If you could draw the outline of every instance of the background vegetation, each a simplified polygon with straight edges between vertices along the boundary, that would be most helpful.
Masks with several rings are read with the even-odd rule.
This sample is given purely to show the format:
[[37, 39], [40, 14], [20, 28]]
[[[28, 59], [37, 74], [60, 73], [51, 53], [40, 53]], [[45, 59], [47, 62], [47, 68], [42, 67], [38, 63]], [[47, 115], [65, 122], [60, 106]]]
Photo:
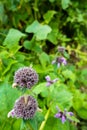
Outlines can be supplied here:
[[[51, 111], [44, 127], [44, 130], [87, 130], [87, 0], [27, 0], [0, 0], [0, 130], [21, 130], [25, 128], [21, 126], [21, 119], [17, 119], [7, 118], [7, 114], [12, 108], [16, 99], [23, 94], [17, 89], [13, 89], [12, 87], [14, 72], [19, 68], [25, 66], [32, 66], [36, 70], [39, 75], [39, 83], [34, 87], [32, 91], [37, 95], [36, 97], [38, 101], [39, 107], [44, 111], [39, 115], [38, 124], [33, 123], [34, 130], [38, 130], [42, 122], [43, 118], [46, 114], [49, 109], [49, 100], [54, 99], [54, 104], [50, 107]], [[76, 118], [76, 122], [70, 123], [68, 121], [64, 124], [61, 123], [60, 120], [53, 118], [56, 111], [55, 107], [57, 104], [62, 109], [67, 108], [68, 110], [73, 112]], [[64, 46], [66, 50], [63, 55], [67, 60], [68, 63], [67, 66], [62, 66], [58, 69], [52, 65], [52, 61], [55, 57], [59, 55], [58, 52], [58, 46]], [[57, 77], [60, 79], [56, 84], [56, 87], [54, 93], [51, 92], [50, 97], [48, 94], [48, 88], [46, 87], [46, 83], [45, 76], [48, 75], [53, 79]], [[54, 86], [49, 87], [54, 90]], [[30, 91], [25, 92], [30, 94]]]

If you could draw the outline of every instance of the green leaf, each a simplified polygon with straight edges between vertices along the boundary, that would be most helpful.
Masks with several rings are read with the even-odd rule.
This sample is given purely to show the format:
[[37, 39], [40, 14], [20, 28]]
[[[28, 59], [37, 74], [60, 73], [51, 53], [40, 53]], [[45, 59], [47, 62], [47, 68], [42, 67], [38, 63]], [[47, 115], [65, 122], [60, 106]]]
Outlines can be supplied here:
[[47, 89], [46, 84], [47, 83], [41, 83], [35, 87], [32, 91], [34, 92], [32, 93], [38, 94], [44, 91], [44, 89]]
[[72, 99], [73, 97], [71, 92], [69, 92], [65, 86], [61, 84], [62, 85], [59, 85], [57, 89], [56, 87], [52, 93], [52, 100], [57, 103], [64, 108], [65, 108], [69, 109], [72, 105]]
[[50, 60], [48, 55], [44, 52], [43, 52], [39, 55], [39, 59], [44, 69], [46, 67], [47, 63], [50, 63]]
[[48, 24], [56, 13], [56, 11], [52, 10], [48, 10], [43, 16], [44, 19], [47, 24]]
[[77, 111], [78, 115], [83, 119], [87, 119], [87, 103], [86, 98], [87, 100], [86, 94], [83, 94], [78, 90], [74, 92], [73, 104], [73, 108]]
[[57, 119], [53, 117], [49, 117], [47, 121], [44, 129], [47, 130], [52, 130], [50, 129], [55, 130], [77, 130], [76, 127], [67, 121], [63, 124], [62, 123], [60, 119]]
[[30, 33], [34, 33], [36, 37], [36, 40], [42, 40], [46, 39], [48, 34], [51, 32], [51, 28], [47, 25], [41, 25], [38, 21], [34, 21], [33, 23], [26, 28], [26, 32]]
[[24, 63], [25, 57], [25, 55], [20, 52], [17, 52], [15, 55], [16, 60], [20, 63]]
[[11, 60], [9, 64], [5, 70], [3, 71], [2, 75], [4, 75], [11, 69], [12, 65], [16, 64], [18, 62], [14, 60]]
[[37, 41], [38, 40], [42, 40], [46, 39], [48, 34], [51, 32], [51, 28], [47, 25], [42, 25], [44, 26], [40, 27], [36, 34]]
[[47, 39], [55, 45], [58, 43], [58, 29], [52, 29], [52, 31], [48, 34]]
[[31, 50], [32, 50], [32, 41], [29, 41], [28, 40], [24, 41], [24, 44], [23, 44], [26, 49]]
[[25, 42], [24, 40], [24, 44], [23, 44], [26, 49], [34, 51], [38, 53], [41, 53], [42, 51], [42, 50], [38, 44], [37, 43], [37, 42], [31, 40], [31, 41], [26, 40]]
[[80, 77], [80, 82], [82, 82], [86, 87], [87, 83], [87, 69], [82, 69], [84, 70], [80, 71], [79, 76], [80, 76], [79, 79]]
[[78, 108], [77, 112], [79, 116], [83, 119], [87, 120], [87, 109], [86, 109], [83, 107], [79, 109]]
[[20, 130], [25, 130], [26, 128], [26, 124], [24, 120], [21, 121]]
[[15, 101], [18, 97], [20, 93], [18, 93], [20, 92], [15, 89], [14, 91], [11, 85], [6, 81], [2, 83], [0, 85], [0, 107], [1, 105], [0, 110], [0, 114], [1, 112], [0, 116], [0, 120], [2, 121], [6, 119], [7, 119], [7, 115], [8, 113], [13, 107]]
[[38, 21], [34, 21], [32, 24], [27, 27], [25, 31], [29, 33], [36, 33], [41, 26], [41, 25]]
[[34, 118], [29, 120], [29, 123], [33, 129], [34, 130], [38, 130], [38, 126], [36, 117], [34, 117]]
[[44, 119], [44, 117], [41, 112], [36, 112], [35, 116], [31, 119], [30, 118], [29, 123], [33, 129], [34, 130], [38, 130], [40, 125]]
[[3, 45], [6, 45], [7, 48], [11, 49], [18, 45], [19, 44], [19, 40], [23, 37], [27, 36], [26, 35], [18, 30], [14, 29], [10, 29], [4, 41]]
[[65, 78], [68, 79], [72, 80], [74, 83], [76, 80], [76, 76], [72, 71], [67, 69], [68, 70], [63, 71], [62, 73]]
[[38, 123], [38, 128], [40, 125], [44, 119], [44, 115], [40, 112], [36, 112], [35, 116]]
[[62, 8], [65, 9], [69, 7], [70, 1], [71, 0], [61, 0]]

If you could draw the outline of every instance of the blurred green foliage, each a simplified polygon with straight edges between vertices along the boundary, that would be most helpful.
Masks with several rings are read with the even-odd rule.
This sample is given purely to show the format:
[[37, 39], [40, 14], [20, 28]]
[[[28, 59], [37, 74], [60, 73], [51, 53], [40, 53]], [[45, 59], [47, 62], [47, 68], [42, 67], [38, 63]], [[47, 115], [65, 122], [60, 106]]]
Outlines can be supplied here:
[[[33, 93], [37, 95], [36, 97], [38, 101], [39, 107], [43, 110], [43, 114], [39, 114], [39, 119], [37, 120], [38, 116], [36, 116], [34, 120], [30, 122], [34, 130], [39, 130], [40, 125], [43, 120], [43, 116], [45, 116], [50, 107], [50, 112], [51, 111], [47, 120], [44, 127], [44, 130], [51, 130], [49, 129], [55, 130], [59, 129], [64, 130], [87, 130], [87, 122], [86, 124], [87, 118], [87, 0], [83, 1], [84, 0], [7, 0], [0, 0], [0, 130], [21, 130], [26, 129], [22, 123], [21, 125], [21, 119], [15, 119], [7, 118], [7, 114], [12, 108], [16, 99], [23, 93], [16, 89], [12, 89], [11, 84], [12, 86], [14, 73], [18, 68], [25, 66], [32, 66], [38, 72], [39, 76], [39, 82], [32, 90]], [[67, 121], [63, 126], [60, 121], [61, 120], [54, 119], [53, 115], [57, 112], [55, 108], [58, 105], [63, 111], [65, 107], [66, 108], [73, 111], [76, 117], [76, 123], [71, 124]], [[67, 66], [62, 66], [58, 69], [52, 65], [52, 60], [58, 55], [57, 51], [59, 46], [65, 46], [66, 52], [64, 55], [66, 58], [68, 63]], [[57, 77], [60, 79], [56, 84], [51, 86], [50, 89], [46, 88], [45, 76], [48, 75], [53, 79]], [[50, 101], [55, 102], [51, 106], [49, 105]], [[26, 93], [30, 93], [29, 91]], [[77, 117], [79, 120], [78, 122]]]

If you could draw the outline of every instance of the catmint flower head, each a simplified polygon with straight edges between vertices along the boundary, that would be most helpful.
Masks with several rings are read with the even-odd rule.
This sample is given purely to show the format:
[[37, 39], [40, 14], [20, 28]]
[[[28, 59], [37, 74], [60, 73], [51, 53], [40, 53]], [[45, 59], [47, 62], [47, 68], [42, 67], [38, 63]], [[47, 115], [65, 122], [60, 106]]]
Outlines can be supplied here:
[[63, 53], [64, 53], [65, 49], [65, 47], [59, 46], [58, 47], [58, 52]]
[[15, 72], [14, 79], [13, 87], [16, 86], [20, 86], [20, 88], [29, 88], [29, 89], [38, 82], [38, 75], [35, 70], [34, 70], [30, 67], [24, 67], [19, 69]]
[[59, 68], [61, 64], [66, 65], [67, 63], [66, 59], [63, 57], [57, 57], [56, 59], [52, 61], [52, 64], [57, 64], [57, 65]]
[[51, 80], [49, 75], [48, 74], [45, 78], [47, 82], [46, 86], [48, 87], [49, 86], [58, 81], [58, 78], [57, 78], [53, 80]]
[[[66, 123], [64, 122], [68, 119], [69, 121], [69, 117], [74, 115], [73, 114], [72, 112], [67, 112], [65, 109], [63, 112], [59, 110], [61, 109], [57, 108], [58, 112], [59, 113], [56, 113], [54, 117], [57, 118], [61, 119], [62, 123]], [[70, 120], [71, 120], [71, 119], [70, 118]]]
[[22, 96], [17, 100], [16, 101], [14, 105], [14, 108], [8, 113], [8, 117], [9, 117], [12, 116], [10, 117], [22, 118], [26, 120], [29, 119], [31, 119], [34, 115], [37, 109], [37, 103], [35, 99], [31, 96], [27, 95], [23, 96]]

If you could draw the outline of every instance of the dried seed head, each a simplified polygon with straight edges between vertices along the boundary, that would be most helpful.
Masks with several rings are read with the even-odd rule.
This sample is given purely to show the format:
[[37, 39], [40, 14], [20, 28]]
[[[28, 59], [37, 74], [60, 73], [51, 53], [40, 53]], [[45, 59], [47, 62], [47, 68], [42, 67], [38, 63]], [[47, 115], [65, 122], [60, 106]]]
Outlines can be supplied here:
[[30, 67], [25, 67], [21, 68], [15, 72], [14, 79], [14, 83], [18, 85], [19, 86], [21, 87], [19, 88], [29, 88], [29, 89], [38, 82], [38, 75], [35, 70], [34, 70]]

